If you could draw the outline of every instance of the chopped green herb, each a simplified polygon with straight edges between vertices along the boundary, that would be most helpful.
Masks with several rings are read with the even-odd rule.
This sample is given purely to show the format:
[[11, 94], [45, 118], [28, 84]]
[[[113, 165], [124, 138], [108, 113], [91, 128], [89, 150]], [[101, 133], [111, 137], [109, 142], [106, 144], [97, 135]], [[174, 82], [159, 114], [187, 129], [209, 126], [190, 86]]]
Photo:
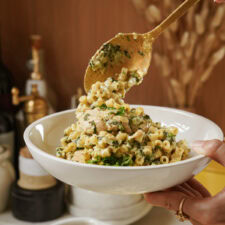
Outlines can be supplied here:
[[175, 141], [176, 134], [175, 136], [174, 134], [164, 131], [163, 135], [164, 133], [164, 138], [170, 142], [171, 143]]
[[91, 115], [87, 113], [86, 115], [85, 113], [84, 120], [87, 121], [89, 116]]
[[113, 125], [118, 125], [119, 123], [119, 121], [115, 120], [114, 120], [110, 123]]
[[143, 118], [146, 120], [150, 119], [149, 115], [146, 114], [146, 116], [145, 114]]
[[96, 123], [94, 121], [90, 121], [90, 123], [94, 128], [94, 134], [98, 134], [97, 133]]
[[121, 58], [123, 55], [123, 51], [121, 50], [119, 45], [114, 45], [110, 43], [106, 43], [108, 44], [104, 44], [102, 48], [99, 53], [94, 57], [91, 60], [89, 64], [92, 70], [94, 71], [101, 70], [101, 72], [104, 72], [106, 67], [108, 66], [112, 66], [111, 67], [115, 64], [119, 62], [121, 62]]
[[120, 107], [117, 112], [116, 115], [118, 115], [123, 116], [125, 113], [125, 108], [124, 107]]
[[105, 104], [103, 104], [98, 108], [103, 109], [107, 109], [107, 105]]
[[103, 50], [103, 54], [106, 58], [107, 56], [111, 63], [112, 62], [115, 60], [116, 54], [121, 52], [120, 46], [118, 45], [114, 45], [110, 43], [106, 44], [103, 47], [102, 52]]
[[59, 152], [63, 150], [63, 147], [57, 147], [56, 150], [56, 152]]
[[151, 164], [153, 162], [154, 158], [154, 156], [152, 155], [146, 155], [145, 157], [145, 161], [147, 164]]
[[124, 50], [124, 55], [129, 58], [131, 58], [131, 57], [128, 51], [126, 50]]
[[113, 146], [115, 147], [119, 147], [119, 145], [118, 141], [114, 140], [112, 143]]
[[144, 53], [143, 52], [139, 50], [138, 53], [142, 56], [144, 56]]
[[102, 159], [103, 163], [106, 165], [115, 165], [117, 163], [118, 159], [114, 156], [108, 156], [110, 157], [106, 157]]
[[107, 107], [108, 110], [116, 110], [116, 108], [114, 107]]
[[94, 157], [96, 158], [92, 160], [88, 160], [87, 163], [92, 164], [97, 164], [101, 161], [101, 157], [100, 156], [96, 156], [98, 157]]
[[131, 156], [128, 155], [126, 156], [127, 155], [123, 156], [123, 160], [122, 161], [121, 166], [129, 166], [133, 165], [133, 161]]
[[160, 160], [157, 159], [153, 161], [152, 164], [153, 165], [160, 165]]
[[118, 127], [120, 131], [125, 131], [125, 129], [122, 123], [120, 122], [119, 126]]
[[126, 36], [127, 40], [130, 41], [130, 37], [128, 36]]
[[156, 145], [155, 148], [155, 150], [160, 149], [158, 150], [162, 150], [162, 147], [158, 145]]
[[133, 165], [133, 161], [131, 157], [132, 156], [115, 157], [117, 156], [111, 155], [113, 156], [103, 158], [102, 160], [104, 164], [104, 165], [117, 166], [129, 166]]
[[137, 84], [140, 80], [138, 76], [137, 72], [132, 72], [131, 71], [130, 76], [136, 78], [136, 79]]
[[115, 110], [117, 108], [111, 107], [107, 107], [107, 105], [106, 104], [102, 104], [102, 105], [98, 107], [101, 109], [107, 110], [105, 109], [110, 110]]
[[85, 148], [83, 147], [77, 147], [76, 150], [83, 150]]
[[67, 144], [71, 142], [72, 140], [67, 136], [65, 141]]

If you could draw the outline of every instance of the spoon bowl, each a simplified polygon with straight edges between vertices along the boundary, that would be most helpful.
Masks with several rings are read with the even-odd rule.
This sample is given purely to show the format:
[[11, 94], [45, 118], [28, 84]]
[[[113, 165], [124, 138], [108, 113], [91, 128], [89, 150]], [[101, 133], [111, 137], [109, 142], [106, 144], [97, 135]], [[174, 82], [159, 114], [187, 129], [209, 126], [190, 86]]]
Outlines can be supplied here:
[[[138, 69], [139, 73], [146, 74], [150, 64], [151, 58], [151, 53], [152, 43], [151, 39], [149, 35], [145, 35], [134, 33], [118, 33], [115, 37], [104, 44], [101, 47], [95, 54], [92, 58], [91, 62], [86, 71], [84, 82], [84, 86], [87, 93], [90, 88], [92, 84], [96, 83], [98, 81], [104, 82], [108, 77], [112, 77], [116, 79], [118, 74], [120, 73], [122, 68], [129, 68], [130, 71], [137, 71]], [[95, 71], [91, 65], [93, 60], [94, 60], [101, 54], [110, 54], [116, 47], [120, 47], [119, 48], [116, 53], [121, 54], [116, 59], [114, 58], [108, 61], [107, 65], [103, 66], [103, 68], [97, 68]], [[101, 57], [99, 61], [103, 61], [105, 57]], [[115, 60], [117, 60], [117, 63], [115, 67]], [[112, 54], [116, 52], [114, 51]], [[109, 53], [107, 52], [112, 51]]]

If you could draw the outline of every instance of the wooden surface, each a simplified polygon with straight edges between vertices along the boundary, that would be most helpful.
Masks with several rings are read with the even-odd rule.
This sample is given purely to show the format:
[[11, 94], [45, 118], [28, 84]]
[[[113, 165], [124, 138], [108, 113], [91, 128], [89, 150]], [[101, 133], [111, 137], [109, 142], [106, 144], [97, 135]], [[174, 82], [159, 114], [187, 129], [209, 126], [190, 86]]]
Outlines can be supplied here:
[[[22, 88], [29, 74], [25, 66], [30, 53], [29, 42], [29, 35], [36, 33], [43, 36], [43, 45], [45, 52], [46, 78], [50, 87], [56, 92], [59, 110], [68, 108], [70, 100], [70, 96], [75, 93], [77, 87], [83, 86], [83, 75], [90, 58], [101, 44], [119, 32], [147, 32], [147, 27], [145, 19], [137, 13], [130, 0], [47, 0], [22, 0], [18, 1], [12, 0], [0, 0], [0, 34], [4, 60], [15, 76], [16, 85]], [[217, 123], [225, 130], [225, 60], [217, 66], [213, 75], [200, 92], [196, 104], [197, 113], [201, 114], [211, 119]], [[127, 96], [128, 103], [159, 105], [168, 106], [168, 101], [161, 76], [158, 74], [153, 62], [149, 70], [149, 74], [145, 79], [142, 85], [133, 89]]]

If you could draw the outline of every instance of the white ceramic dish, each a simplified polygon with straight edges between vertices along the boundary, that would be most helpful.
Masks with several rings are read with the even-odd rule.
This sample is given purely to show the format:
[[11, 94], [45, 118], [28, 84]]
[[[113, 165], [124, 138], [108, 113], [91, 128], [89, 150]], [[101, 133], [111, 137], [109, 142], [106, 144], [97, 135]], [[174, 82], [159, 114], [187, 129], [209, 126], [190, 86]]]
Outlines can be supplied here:
[[[186, 160], [174, 163], [154, 166], [132, 167], [120, 167], [102, 166], [78, 163], [55, 157], [55, 147], [60, 145], [60, 139], [63, 135], [63, 130], [75, 121], [74, 110], [69, 110], [50, 115], [39, 120], [33, 123], [25, 130], [24, 137], [26, 143], [33, 156], [45, 170], [60, 180], [71, 185], [77, 186], [84, 189], [113, 194], [136, 194], [157, 191], [165, 189], [184, 182], [204, 169], [210, 161], [210, 159], [201, 155], [197, 155], [191, 151], [191, 157]], [[179, 132], [178, 139], [186, 139], [189, 143], [195, 140], [200, 140], [215, 139], [223, 140], [223, 134], [220, 128], [213, 122], [201, 116], [180, 110], [165, 107], [147, 106], [142, 106], [147, 114], [155, 121], [158, 121], [167, 126], [173, 125], [179, 128]]]
[[70, 214], [76, 217], [82, 217], [86, 216], [100, 220], [105, 222], [111, 225], [126, 225], [135, 222], [143, 217], [151, 210], [152, 206], [145, 201], [142, 195], [114, 195], [99, 193], [82, 189], [76, 187], [72, 187], [71, 194], [68, 198], [69, 203], [68, 207]]
[[83, 208], [92, 210], [96, 210], [96, 209], [100, 210], [111, 209], [126, 208], [139, 202], [144, 198], [141, 194], [137, 195], [114, 195], [95, 192], [75, 187], [71, 187], [70, 194], [68, 197], [68, 203], [74, 205], [75, 205], [80, 208]]
[[76, 217], [82, 217], [86, 216], [97, 219], [106, 223], [110, 225], [127, 225], [133, 223], [137, 221], [146, 215], [152, 208], [153, 207], [149, 204], [143, 199], [142, 200], [133, 205], [130, 206], [125, 208], [119, 208], [101, 210], [97, 209], [93, 210], [94, 209], [82, 208], [71, 205], [68, 207], [70, 214], [71, 214]]
[[63, 219], [57, 222], [52, 223], [51, 225], [109, 225], [109, 224], [102, 222], [98, 221], [98, 220], [86, 217], [83, 217], [79, 218], [69, 218]]

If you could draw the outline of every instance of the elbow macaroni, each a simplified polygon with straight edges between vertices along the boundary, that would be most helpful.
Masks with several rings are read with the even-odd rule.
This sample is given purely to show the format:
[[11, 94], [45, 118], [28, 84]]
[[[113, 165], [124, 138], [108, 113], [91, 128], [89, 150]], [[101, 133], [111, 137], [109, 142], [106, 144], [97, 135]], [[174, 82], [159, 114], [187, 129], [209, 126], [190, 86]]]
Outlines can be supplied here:
[[124, 103], [123, 98], [128, 90], [133, 86], [141, 83], [143, 77], [136, 71], [129, 72], [127, 69], [122, 69], [121, 74], [117, 75], [118, 79], [109, 78], [104, 82], [97, 82], [93, 84], [87, 96], [83, 96], [79, 98], [80, 103], [76, 111], [77, 122], [64, 130], [64, 136], [61, 140], [61, 146], [56, 149], [56, 156], [62, 158], [83, 163], [88, 163], [101, 165], [122, 166], [142, 166], [163, 164], [170, 163], [186, 159], [190, 151], [185, 141], [176, 142], [176, 136], [179, 130], [175, 127], [165, 127], [158, 123], [153, 122], [149, 116], [145, 114], [143, 108], [139, 107], [135, 109]]

